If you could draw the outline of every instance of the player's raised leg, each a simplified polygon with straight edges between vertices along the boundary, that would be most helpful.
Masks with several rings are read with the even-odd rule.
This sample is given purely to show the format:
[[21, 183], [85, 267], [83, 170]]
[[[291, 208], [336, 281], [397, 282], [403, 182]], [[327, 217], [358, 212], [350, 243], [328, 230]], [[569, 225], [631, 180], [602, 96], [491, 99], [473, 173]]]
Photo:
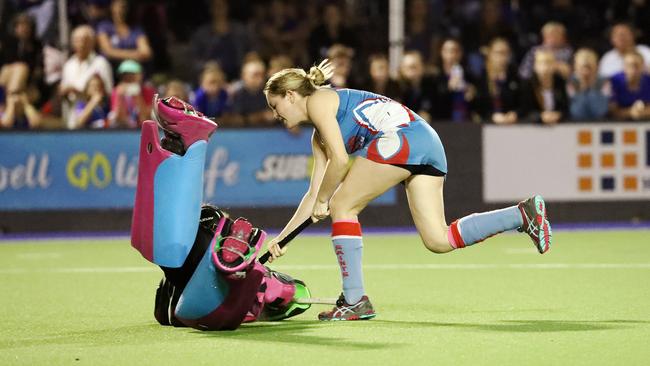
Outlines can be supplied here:
[[415, 224], [426, 247], [430, 250], [437, 253], [444, 253], [478, 243], [492, 236], [505, 231], [518, 229], [529, 234], [540, 253], [547, 251], [550, 246], [552, 237], [550, 225], [546, 217], [545, 205], [541, 196], [535, 196], [516, 205], [502, 209], [481, 213], [475, 213], [457, 220], [447, 227], [444, 213], [443, 192], [444, 178], [425, 175], [416, 175], [409, 178], [406, 182], [406, 188], [409, 205]]
[[363, 246], [361, 227], [358, 221], [358, 215], [367, 205], [371, 201], [395, 185], [407, 178], [410, 173], [404, 169], [385, 164], [381, 164], [359, 157], [355, 161], [341, 185], [330, 201], [330, 210], [332, 221], [332, 239], [335, 253], [340, 267], [343, 286], [343, 292], [334, 308], [330, 311], [319, 314], [319, 320], [348, 320], [369, 319], [375, 316], [374, 310], [364, 290], [362, 268], [362, 250]]

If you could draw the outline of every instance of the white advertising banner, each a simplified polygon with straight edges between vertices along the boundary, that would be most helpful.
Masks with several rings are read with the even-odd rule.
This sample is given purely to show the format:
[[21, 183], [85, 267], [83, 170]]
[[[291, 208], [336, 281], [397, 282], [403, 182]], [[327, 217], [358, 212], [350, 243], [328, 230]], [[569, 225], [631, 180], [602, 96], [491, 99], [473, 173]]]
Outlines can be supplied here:
[[585, 123], [553, 126], [486, 126], [483, 130], [483, 195], [486, 202], [508, 202], [517, 201], [536, 193], [543, 195], [545, 199], [555, 201], [650, 200], [650, 123]]

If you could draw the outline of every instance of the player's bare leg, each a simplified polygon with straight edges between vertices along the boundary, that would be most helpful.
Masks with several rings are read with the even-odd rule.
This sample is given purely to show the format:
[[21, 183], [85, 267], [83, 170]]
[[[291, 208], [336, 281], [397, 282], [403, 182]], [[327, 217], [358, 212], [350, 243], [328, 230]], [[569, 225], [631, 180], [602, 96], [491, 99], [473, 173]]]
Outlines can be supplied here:
[[433, 252], [444, 253], [478, 243], [492, 236], [505, 231], [517, 229], [529, 235], [539, 252], [543, 253], [549, 249], [552, 238], [551, 228], [547, 218], [544, 200], [539, 196], [534, 196], [522, 202], [517, 205], [498, 210], [473, 214], [454, 221], [451, 225], [447, 226], [444, 214], [443, 192], [444, 178], [424, 175], [417, 175], [409, 178], [406, 182], [406, 188], [409, 205], [416, 226], [426, 247]]
[[410, 176], [405, 182], [407, 197], [411, 213], [416, 227], [426, 248], [435, 253], [446, 253], [454, 249], [450, 243], [447, 235], [449, 228], [446, 223], [444, 211], [443, 189], [444, 181], [444, 177], [438, 177], [422, 175]]
[[319, 314], [319, 320], [348, 320], [369, 319], [375, 316], [374, 310], [364, 291], [361, 259], [363, 246], [360, 225], [358, 221], [358, 214], [374, 199], [408, 177], [410, 173], [404, 169], [390, 165], [376, 163], [364, 158], [357, 158], [353, 164], [344, 180], [330, 201], [330, 210], [332, 221], [332, 240], [340, 267], [343, 285], [343, 291], [335, 307], [330, 311]]

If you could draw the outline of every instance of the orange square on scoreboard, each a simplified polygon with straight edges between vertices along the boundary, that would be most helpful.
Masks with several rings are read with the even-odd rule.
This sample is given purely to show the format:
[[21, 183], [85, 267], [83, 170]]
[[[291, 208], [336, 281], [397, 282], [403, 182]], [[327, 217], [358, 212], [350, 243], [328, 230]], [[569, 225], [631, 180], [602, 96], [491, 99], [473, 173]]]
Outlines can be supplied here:
[[637, 154], [635, 153], [625, 153], [623, 156], [623, 166], [629, 168], [638, 166], [637, 165]]
[[578, 185], [579, 191], [592, 191], [593, 188], [592, 179], [591, 177], [580, 177], [578, 181]]
[[625, 130], [623, 133], [623, 140], [624, 144], [636, 144], [637, 142], [637, 132], [634, 130]]
[[587, 130], [580, 130], [578, 133], [578, 141], [579, 145], [591, 145], [592, 141], [592, 135], [591, 131]]
[[637, 191], [638, 189], [638, 180], [636, 176], [625, 176], [623, 182], [624, 190], [627, 191]]
[[591, 168], [592, 166], [592, 155], [587, 153], [583, 153], [578, 155], [578, 167], [583, 168]]
[[601, 154], [601, 167], [606, 168], [613, 168], [615, 165], [615, 158], [613, 153], [605, 153]]

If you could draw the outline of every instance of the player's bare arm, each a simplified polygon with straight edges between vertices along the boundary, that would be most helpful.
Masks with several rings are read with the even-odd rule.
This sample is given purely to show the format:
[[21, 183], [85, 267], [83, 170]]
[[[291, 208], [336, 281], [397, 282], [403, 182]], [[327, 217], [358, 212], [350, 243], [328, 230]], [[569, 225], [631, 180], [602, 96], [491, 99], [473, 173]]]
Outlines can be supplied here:
[[336, 113], [338, 106], [338, 95], [333, 91], [329, 89], [321, 89], [310, 96], [307, 102], [307, 110], [309, 118], [314, 125], [322, 141], [324, 150], [327, 160], [325, 171], [321, 184], [316, 197], [313, 214], [314, 218], [319, 219], [323, 219], [329, 215], [328, 203], [333, 194], [345, 176], [347, 172], [348, 155], [345, 149], [341, 132], [336, 117]]

